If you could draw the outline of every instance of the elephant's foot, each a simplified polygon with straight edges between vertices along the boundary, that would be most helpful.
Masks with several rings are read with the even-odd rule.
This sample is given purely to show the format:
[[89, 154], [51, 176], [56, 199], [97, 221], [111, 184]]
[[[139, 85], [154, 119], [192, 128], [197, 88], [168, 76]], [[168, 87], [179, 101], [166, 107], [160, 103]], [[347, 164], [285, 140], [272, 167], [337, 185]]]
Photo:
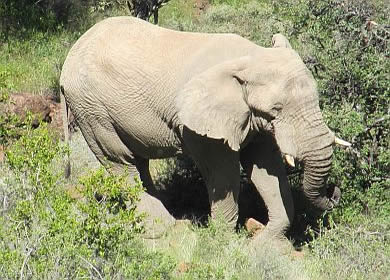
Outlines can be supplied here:
[[257, 246], [261, 246], [265, 244], [265, 243], [274, 245], [274, 247], [280, 250], [282, 254], [291, 254], [293, 257], [295, 251], [292, 245], [284, 235], [280, 234], [276, 234], [275, 232], [271, 232], [265, 225], [258, 221], [252, 218], [250, 218], [246, 221], [245, 226], [250, 235], [252, 239], [252, 243]]
[[251, 240], [250, 242], [252, 247], [258, 247], [271, 246], [275, 250], [276, 250], [282, 255], [293, 255], [295, 250], [292, 244], [282, 232], [277, 232], [273, 230], [270, 230], [267, 224], [266, 226], [254, 219], [250, 217], [245, 225], [247, 229], [251, 236]]
[[143, 234], [143, 238], [154, 239], [159, 238], [165, 234], [168, 229], [175, 225], [176, 220], [167, 210], [161, 202], [161, 201], [157, 199], [145, 192], [140, 195], [140, 200], [137, 205], [137, 211], [147, 214], [143, 222], [143, 225], [145, 229], [145, 233]]

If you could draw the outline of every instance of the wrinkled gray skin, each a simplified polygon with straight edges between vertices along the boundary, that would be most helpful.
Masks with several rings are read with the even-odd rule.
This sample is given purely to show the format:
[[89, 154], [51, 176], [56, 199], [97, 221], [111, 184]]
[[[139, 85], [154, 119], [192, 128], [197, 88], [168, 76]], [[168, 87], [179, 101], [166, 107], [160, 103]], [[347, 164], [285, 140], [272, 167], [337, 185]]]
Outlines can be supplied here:
[[[127, 167], [133, 175], [139, 175], [149, 193], [158, 197], [148, 169], [149, 159], [172, 157], [183, 152], [190, 155], [200, 170], [207, 186], [213, 216], [219, 211], [233, 225], [237, 218], [238, 208], [237, 204], [240, 187], [240, 163], [263, 198], [269, 211], [269, 222], [260, 236], [281, 236], [292, 222], [294, 207], [282, 157], [285, 153], [303, 162], [304, 166], [303, 191], [316, 212], [332, 209], [334, 205], [325, 183], [331, 163], [334, 136], [324, 122], [320, 110], [315, 81], [296, 52], [292, 50], [286, 38], [279, 34], [273, 37], [274, 48], [263, 48], [235, 34], [208, 34], [179, 32], [165, 29], [131, 17], [117, 17], [107, 19], [97, 24], [82, 36], [71, 49], [64, 64], [60, 81], [67, 104], [71, 109], [89, 146], [101, 163], [114, 172]], [[142, 203], [162, 213], [162, 218], [171, 219], [161, 204], [146, 193]]]

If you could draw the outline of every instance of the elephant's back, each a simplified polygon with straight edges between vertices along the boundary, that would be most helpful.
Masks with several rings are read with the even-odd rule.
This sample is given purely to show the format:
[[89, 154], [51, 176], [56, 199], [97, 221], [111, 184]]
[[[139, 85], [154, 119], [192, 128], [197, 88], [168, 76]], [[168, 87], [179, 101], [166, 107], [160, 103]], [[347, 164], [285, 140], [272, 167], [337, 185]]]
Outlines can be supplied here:
[[[84, 84], [88, 81], [94, 83], [106, 82], [110, 79], [118, 94], [131, 94], [134, 90], [122, 87], [126, 92], [117, 91], [119, 85], [125, 84], [130, 79], [134, 80], [132, 84], [141, 87], [146, 83], [159, 85], [159, 90], [165, 90], [169, 96], [170, 91], [175, 91], [194, 75], [217, 63], [239, 56], [247, 55], [252, 49], [258, 47], [249, 41], [237, 35], [231, 34], [216, 34], [185, 32], [171, 30], [160, 27], [134, 17], [112, 17], [99, 22], [92, 27], [83, 35], [79, 39], [70, 50], [64, 64], [61, 79], [64, 84], [68, 81], [78, 79]], [[165, 95], [165, 99], [170, 97]]]
[[[139, 19], [131, 17], [112, 17], [104, 20], [96, 24], [80, 37], [70, 50], [63, 66], [60, 82], [65, 88], [90, 84], [102, 89], [108, 85], [114, 89], [113, 94], [120, 94], [121, 98], [140, 90], [150, 90], [151, 85], [159, 85], [159, 90], [165, 90], [174, 89], [177, 78], [173, 73], [183, 66], [188, 57], [188, 53], [194, 54], [201, 49], [207, 39], [207, 34], [183, 32], [175, 31], [159, 27]], [[132, 81], [130, 86], [128, 80]], [[138, 87], [137, 89], [130, 87]]]
[[[93, 62], [100, 63], [99, 66], [104, 62], [118, 63], [123, 62], [133, 62], [132, 65], [125, 65], [129, 68], [135, 64], [134, 59], [142, 59], [143, 63], [136, 66], [145, 66], [145, 63], [151, 62], [155, 65], [163, 64], [166, 65], [169, 57], [176, 57], [182, 50], [197, 49], [201, 48], [202, 43], [208, 34], [176, 31], [160, 27], [134, 17], [123, 17], [108, 18], [96, 24], [80, 37], [69, 52], [64, 66], [71, 64], [74, 58], [80, 61], [80, 57], [85, 64], [89, 65]], [[110, 58], [110, 61], [105, 61]]]

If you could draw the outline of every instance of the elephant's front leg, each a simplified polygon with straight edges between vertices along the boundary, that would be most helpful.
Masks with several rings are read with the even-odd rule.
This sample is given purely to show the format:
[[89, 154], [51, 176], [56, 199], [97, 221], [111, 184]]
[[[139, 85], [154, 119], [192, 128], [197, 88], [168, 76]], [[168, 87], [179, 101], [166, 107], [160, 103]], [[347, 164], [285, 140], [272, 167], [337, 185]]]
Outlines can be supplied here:
[[215, 218], [216, 215], [222, 215], [232, 226], [236, 226], [238, 215], [238, 197], [240, 189], [240, 172], [239, 153], [232, 150], [223, 141], [211, 139], [189, 133], [184, 135], [186, 149], [193, 159], [200, 171], [207, 186], [212, 218]]
[[278, 148], [272, 137], [268, 135], [260, 137], [256, 142], [252, 143], [242, 151], [240, 157], [241, 163], [249, 178], [259, 192], [263, 199], [268, 210], [269, 221], [264, 231], [255, 238], [260, 240], [266, 237], [272, 237], [283, 238], [283, 235], [293, 221], [294, 211], [293, 200], [290, 187], [287, 178], [284, 164]]

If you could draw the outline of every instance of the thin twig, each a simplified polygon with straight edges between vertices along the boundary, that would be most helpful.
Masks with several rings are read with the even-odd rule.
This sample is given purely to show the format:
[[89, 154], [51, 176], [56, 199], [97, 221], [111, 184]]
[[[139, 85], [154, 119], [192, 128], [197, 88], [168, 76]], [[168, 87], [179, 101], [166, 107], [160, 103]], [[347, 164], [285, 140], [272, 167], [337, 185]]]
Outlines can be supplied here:
[[3, 207], [2, 212], [5, 212], [7, 209], [7, 195], [4, 195], [3, 200]]
[[23, 271], [29, 257], [33, 250], [33, 248], [30, 248], [28, 252], [27, 253], [26, 257], [24, 259], [20, 272], [20, 278], [19, 278], [20, 280], [23, 279]]
[[43, 0], [38, 0], [33, 4], [36, 5], [42, 1]]
[[386, 233], [376, 231], [374, 232], [366, 231], [362, 231], [364, 234], [369, 235], [374, 235], [383, 237], [389, 235]]
[[372, 124], [365, 129], [364, 132], [367, 132], [380, 123], [386, 120], [390, 117], [389, 115], [382, 117], [374, 121], [373, 124]]
[[370, 125], [365, 128], [364, 131], [354, 136], [351, 141], [352, 143], [352, 144], [356, 142], [356, 138], [365, 133], [366, 133], [371, 130], [371, 129], [375, 127], [380, 123], [388, 119], [389, 119], [390, 115], [387, 115], [382, 117], [378, 119], [377, 119]]
[[91, 266], [92, 269], [97, 273], [101, 280], [102, 279], [104, 278], [102, 276], [96, 267], [87, 260], [81, 256], [78, 255], [78, 257], [88, 264], [90, 266]]

